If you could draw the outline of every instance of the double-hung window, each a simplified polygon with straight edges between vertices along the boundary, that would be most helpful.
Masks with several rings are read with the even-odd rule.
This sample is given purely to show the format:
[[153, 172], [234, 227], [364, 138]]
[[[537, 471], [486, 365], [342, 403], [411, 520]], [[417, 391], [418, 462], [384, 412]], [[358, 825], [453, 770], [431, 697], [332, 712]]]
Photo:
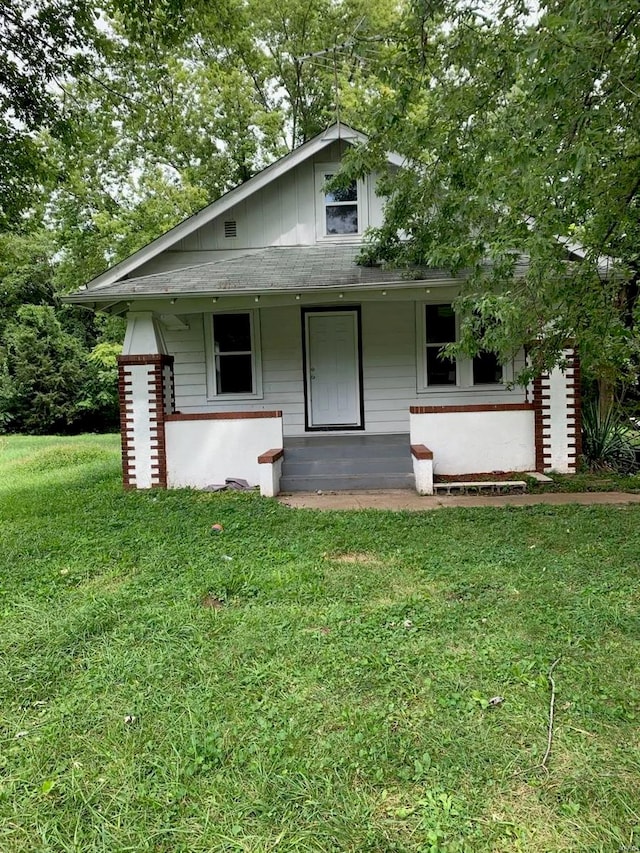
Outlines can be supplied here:
[[252, 311], [217, 312], [212, 315], [207, 337], [211, 354], [209, 361], [209, 397], [225, 396], [236, 397], [259, 396], [261, 392], [258, 325], [256, 313]]
[[[327, 235], [354, 235], [359, 233], [358, 208], [358, 188], [356, 182], [352, 181], [347, 187], [325, 192], [324, 200], [325, 218], [325, 231]], [[325, 173], [324, 178], [327, 183], [334, 175]]]
[[429, 304], [424, 306], [425, 314], [426, 346], [426, 386], [455, 386], [457, 382], [457, 369], [456, 360], [442, 354], [442, 346], [456, 341], [456, 320], [455, 313], [451, 304]]
[[418, 391], [427, 391], [431, 389], [444, 389], [451, 387], [469, 388], [475, 386], [504, 385], [513, 374], [512, 364], [502, 365], [494, 352], [481, 350], [474, 358], [452, 358], [442, 354], [443, 347], [458, 341], [458, 327], [456, 315], [453, 306], [449, 303], [419, 304], [419, 346]]
[[365, 203], [365, 182], [358, 180], [351, 181], [344, 186], [329, 190], [327, 186], [339, 171], [339, 164], [325, 164], [315, 166], [316, 204], [316, 235], [318, 240], [342, 240], [357, 239], [368, 226], [367, 207]]

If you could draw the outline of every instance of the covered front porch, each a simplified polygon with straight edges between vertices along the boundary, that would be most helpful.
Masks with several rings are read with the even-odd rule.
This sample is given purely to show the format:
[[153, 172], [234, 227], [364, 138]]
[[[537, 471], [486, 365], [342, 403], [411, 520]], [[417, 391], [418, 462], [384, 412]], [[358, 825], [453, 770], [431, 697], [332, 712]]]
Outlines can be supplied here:
[[[403, 488], [429, 494], [433, 489], [433, 476], [518, 471], [571, 470], [578, 452], [577, 365], [539, 378], [528, 390], [511, 386], [504, 380], [478, 385], [470, 361], [449, 364], [447, 376], [432, 355], [422, 324], [433, 303], [426, 303], [413, 292], [390, 300], [387, 293], [361, 293], [347, 305], [299, 304], [303, 300], [279, 295], [253, 308], [234, 299], [224, 311], [206, 310], [202, 300], [181, 306], [181, 313], [161, 301], [149, 311], [130, 311], [125, 351], [120, 361], [124, 483], [128, 487], [206, 488], [239, 477], [269, 496], [279, 492]], [[231, 387], [232, 382], [246, 382], [246, 390]], [[244, 336], [243, 346], [236, 345], [238, 328]], [[431, 385], [428, 370], [440, 371]]]
[[432, 494], [434, 473], [450, 475], [534, 470], [544, 458], [537, 423], [539, 410], [533, 402], [455, 406], [410, 407], [402, 414], [409, 427], [409, 432], [379, 433], [321, 431], [295, 436], [284, 435], [282, 410], [252, 410], [181, 412], [175, 408], [173, 356], [163, 354], [121, 356], [120, 361], [120, 382], [122, 409], [123, 473], [126, 488], [169, 487], [209, 488], [231, 478], [245, 480], [251, 486], [258, 486], [264, 496], [303, 491], [344, 491], [382, 489], [414, 489], [422, 494]]

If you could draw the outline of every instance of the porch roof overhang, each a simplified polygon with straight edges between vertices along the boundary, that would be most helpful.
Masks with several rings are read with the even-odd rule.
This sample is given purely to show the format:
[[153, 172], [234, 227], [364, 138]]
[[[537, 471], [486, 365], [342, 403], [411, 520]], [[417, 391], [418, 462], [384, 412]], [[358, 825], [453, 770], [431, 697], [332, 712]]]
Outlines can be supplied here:
[[207, 297], [227, 295], [249, 296], [266, 294], [297, 293], [320, 293], [341, 290], [369, 290], [383, 286], [387, 288], [408, 288], [421, 284], [459, 285], [465, 278], [464, 272], [456, 275], [443, 269], [429, 268], [402, 269], [377, 266], [363, 266], [356, 263], [360, 245], [335, 243], [310, 246], [272, 247], [242, 252], [238, 256], [142, 277], [121, 280], [111, 284], [90, 288], [64, 297], [64, 302], [107, 308], [119, 303], [162, 298]]

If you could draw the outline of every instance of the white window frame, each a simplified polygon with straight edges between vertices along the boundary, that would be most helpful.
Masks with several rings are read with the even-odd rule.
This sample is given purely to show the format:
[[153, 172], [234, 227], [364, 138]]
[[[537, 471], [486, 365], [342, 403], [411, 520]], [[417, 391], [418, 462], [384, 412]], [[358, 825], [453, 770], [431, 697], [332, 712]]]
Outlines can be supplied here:
[[[263, 398], [261, 348], [260, 319], [259, 309], [238, 308], [211, 312], [204, 314], [204, 330], [206, 363], [207, 395], [207, 400], [228, 401], [253, 400]], [[250, 319], [251, 347], [251, 362], [253, 382], [253, 391], [249, 393], [226, 393], [218, 392], [215, 358], [214, 323], [214, 315], [248, 314]]]
[[[513, 381], [514, 372], [513, 361], [502, 364], [502, 383], [474, 384], [473, 379], [473, 358], [456, 358], [456, 383], [449, 385], [429, 385], [427, 370], [427, 348], [426, 305], [452, 304], [445, 299], [416, 302], [416, 353], [417, 375], [417, 393], [422, 394], [446, 395], [462, 390], [484, 391], [489, 392], [498, 390], [503, 392], [509, 383]], [[455, 330], [456, 334], [456, 341], [459, 340], [460, 320], [459, 316], [456, 312]]]
[[[461, 360], [456, 358], [456, 384], [442, 385], [429, 385], [427, 369], [427, 338], [426, 309], [427, 305], [452, 304], [444, 299], [429, 301], [424, 301], [416, 304], [416, 316], [417, 332], [416, 336], [417, 350], [416, 354], [418, 370], [418, 393], [433, 393], [446, 394], [461, 388]], [[455, 334], [457, 342], [459, 335], [459, 318], [456, 312], [455, 317]]]
[[334, 163], [315, 164], [316, 231], [316, 237], [318, 241], [327, 242], [361, 242], [362, 236], [369, 225], [369, 215], [367, 195], [367, 186], [365, 180], [356, 179], [357, 199], [358, 232], [351, 234], [338, 235], [326, 233], [326, 194], [325, 187], [327, 175], [336, 175], [340, 169], [340, 163]]

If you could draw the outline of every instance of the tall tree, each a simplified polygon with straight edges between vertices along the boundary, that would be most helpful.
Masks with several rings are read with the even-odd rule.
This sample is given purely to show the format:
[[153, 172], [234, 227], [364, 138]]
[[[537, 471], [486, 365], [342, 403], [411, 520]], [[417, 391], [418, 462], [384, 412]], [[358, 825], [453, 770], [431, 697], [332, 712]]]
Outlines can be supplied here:
[[[378, 29], [390, 26], [397, 16], [392, 0], [377, 0], [366, 7], [362, 0], [292, 0], [285, 2], [222, 0], [213, 7], [209, 3], [142, 7], [138, 15], [128, 15], [124, 0], [115, 0], [110, 8], [109, 48], [98, 57], [91, 73], [66, 88], [76, 107], [73, 138], [53, 147], [63, 178], [50, 199], [49, 216], [60, 236], [61, 260], [57, 278], [63, 290], [75, 286], [136, 249], [323, 128], [336, 117], [336, 82], [343, 120], [362, 125], [366, 118], [366, 96], [377, 71], [370, 61], [369, 40]], [[307, 59], [303, 57], [346, 42], [348, 47]]]
[[88, 48], [99, 41], [95, 25], [96, 13], [90, 0], [3, 0], [0, 4], [0, 177], [0, 228], [14, 224], [32, 201], [38, 184], [48, 173], [46, 149], [36, 135], [39, 130], [47, 127], [56, 136], [63, 136], [66, 129], [64, 100], [60, 98], [62, 82], [88, 70]]
[[403, 263], [428, 263], [472, 272], [458, 303], [465, 319], [460, 347], [471, 353], [482, 347], [497, 350], [506, 358], [523, 344], [529, 345], [535, 369], [556, 364], [567, 339], [576, 340], [586, 368], [606, 386], [622, 375], [635, 377], [639, 364], [638, 291], [640, 220], [640, 9], [634, 0], [543, 0], [533, 12], [523, 0], [510, 0], [492, 8], [458, 0], [414, 0], [404, 23], [404, 36], [389, 59], [389, 73], [374, 110], [376, 130], [369, 153], [354, 160], [354, 169], [372, 164], [383, 147], [404, 154], [413, 169], [390, 178], [386, 189], [390, 196], [385, 227], [374, 236], [368, 255]]

